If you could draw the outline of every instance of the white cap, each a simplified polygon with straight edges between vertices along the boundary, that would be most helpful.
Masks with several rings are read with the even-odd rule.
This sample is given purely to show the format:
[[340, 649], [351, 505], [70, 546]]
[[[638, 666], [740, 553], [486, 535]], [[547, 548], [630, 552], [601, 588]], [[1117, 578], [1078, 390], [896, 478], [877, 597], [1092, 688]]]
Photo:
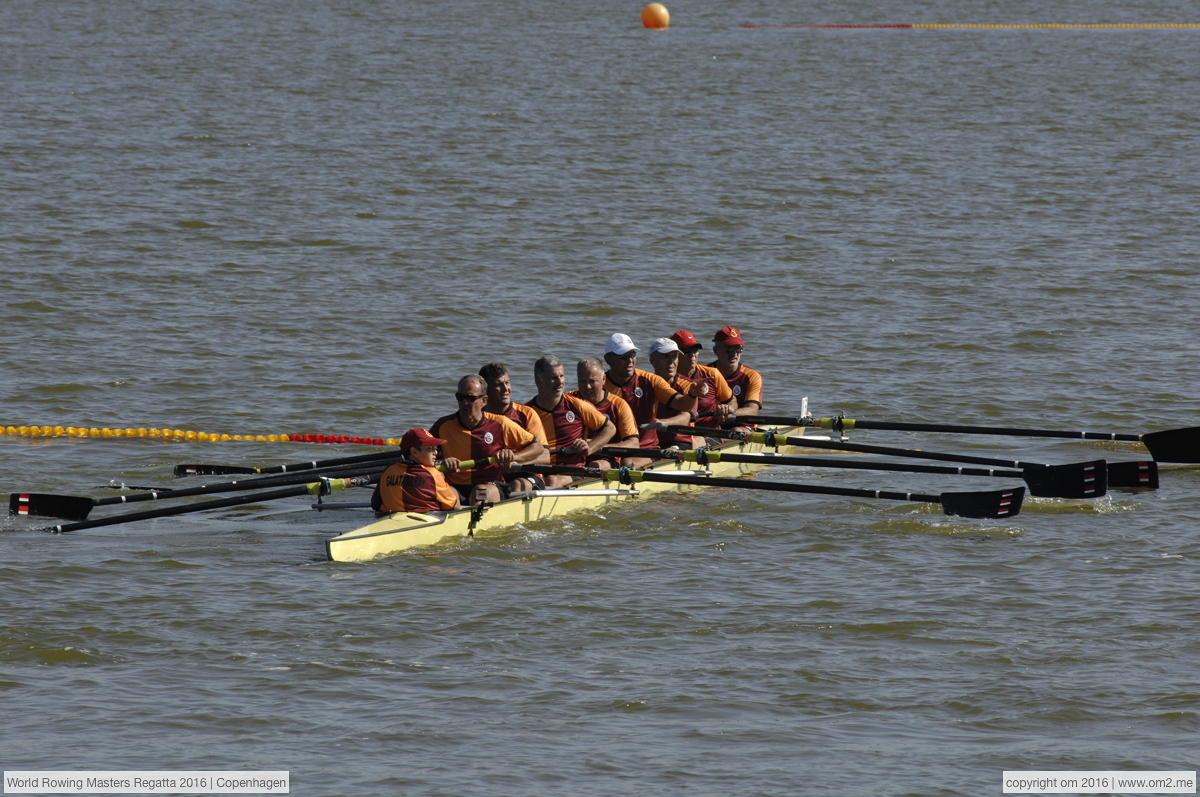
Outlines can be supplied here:
[[631, 351], [639, 351], [629, 336], [622, 333], [614, 333], [607, 341], [605, 347], [605, 353], [610, 354], [624, 355]]
[[668, 354], [680, 351], [676, 342], [669, 338], [661, 338], [654, 340], [650, 347], [649, 354], [659, 353]]

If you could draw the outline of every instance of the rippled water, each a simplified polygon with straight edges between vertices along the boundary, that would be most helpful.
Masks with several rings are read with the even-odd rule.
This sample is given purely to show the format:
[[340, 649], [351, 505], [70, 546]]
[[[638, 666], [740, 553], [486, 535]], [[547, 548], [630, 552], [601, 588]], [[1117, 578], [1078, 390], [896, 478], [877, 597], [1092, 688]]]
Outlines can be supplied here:
[[[0, 345], [0, 423], [394, 436], [450, 411], [454, 381], [493, 358], [512, 366], [518, 400], [533, 395], [529, 366], [538, 355], [589, 356], [617, 329], [644, 343], [685, 326], [703, 340], [729, 322], [744, 329], [772, 411], [794, 411], [806, 394], [816, 414], [1123, 431], [1200, 426], [1198, 29], [813, 30], [740, 28], [744, 24], [903, 22], [1200, 22], [1190, 3], [979, 3], [697, 4], [672, 8], [673, 27], [657, 34], [637, 27], [638, 6], [467, 3], [447, 4], [11, 3], [0, 8], [0, 284], [6, 333]], [[1086, 503], [1034, 499], [1011, 521], [952, 520], [910, 504], [716, 490], [514, 529], [495, 538], [362, 565], [326, 564], [323, 540], [363, 521], [356, 513], [310, 513], [301, 499], [52, 536], [10, 518], [0, 548], [0, 757], [5, 769], [290, 769], [294, 794], [975, 794], [997, 792], [1003, 769], [1196, 769], [1199, 470], [1164, 467], [1161, 490]], [[165, 485], [179, 462], [283, 463], [357, 447], [0, 437], [0, 475], [9, 489], [97, 495], [108, 480]], [[1040, 461], [1145, 457], [1129, 446], [855, 432], [856, 440]], [[778, 469], [760, 478], [935, 491], [996, 488], [997, 481]]]

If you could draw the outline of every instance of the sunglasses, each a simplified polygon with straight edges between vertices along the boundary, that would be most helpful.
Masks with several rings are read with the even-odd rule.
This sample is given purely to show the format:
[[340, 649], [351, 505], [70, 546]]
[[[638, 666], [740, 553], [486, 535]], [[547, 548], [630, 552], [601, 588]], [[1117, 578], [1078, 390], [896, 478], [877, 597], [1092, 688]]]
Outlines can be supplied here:
[[627, 360], [635, 359], [637, 355], [636, 351], [631, 351], [625, 354], [614, 354], [614, 356], [620, 359]]
[[473, 395], [461, 393], [455, 393], [456, 400], [461, 403], [472, 403], [482, 399], [486, 398], [486, 395]]
[[738, 346], [724, 346], [723, 348], [727, 354], [734, 355], [741, 355], [745, 348]]

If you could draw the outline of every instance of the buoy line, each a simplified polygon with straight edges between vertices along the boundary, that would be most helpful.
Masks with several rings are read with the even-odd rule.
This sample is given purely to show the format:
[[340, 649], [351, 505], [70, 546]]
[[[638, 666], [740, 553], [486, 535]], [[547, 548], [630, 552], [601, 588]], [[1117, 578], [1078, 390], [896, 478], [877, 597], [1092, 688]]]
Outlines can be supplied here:
[[11, 435], [34, 437], [123, 438], [142, 438], [194, 442], [198, 441], [211, 442], [241, 441], [264, 442], [345, 443], [385, 446], [399, 446], [400, 439], [341, 435], [305, 434], [233, 435], [222, 433], [210, 433], [176, 429], [138, 428], [108, 428], [64, 426], [0, 426], [0, 433]]

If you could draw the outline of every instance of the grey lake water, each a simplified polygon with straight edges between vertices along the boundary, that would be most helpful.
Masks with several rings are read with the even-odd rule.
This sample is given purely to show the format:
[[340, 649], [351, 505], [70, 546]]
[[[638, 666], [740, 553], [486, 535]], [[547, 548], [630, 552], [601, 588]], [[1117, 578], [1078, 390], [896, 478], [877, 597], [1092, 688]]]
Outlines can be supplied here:
[[[640, 345], [684, 327], [706, 342], [726, 323], [745, 331], [747, 364], [764, 373], [767, 412], [846, 413], [856, 418], [1140, 432], [1200, 425], [1200, 28], [803, 29], [782, 26], [845, 23], [1200, 23], [1194, 2], [670, 2], [671, 28], [644, 31], [638, 3], [454, 2], [9, 2], [0, 4], [0, 425], [179, 429], [213, 433], [395, 436], [453, 410], [455, 380], [494, 359], [510, 365], [518, 401], [533, 396], [532, 361], [598, 355], [608, 334], [627, 331]], [[4, 769], [288, 769], [294, 795], [999, 795], [1003, 770], [1195, 770], [1200, 762], [1200, 468], [1163, 466], [1161, 489], [1084, 501], [1029, 499], [1020, 515], [1005, 521], [952, 519], [913, 503], [714, 489], [516, 527], [497, 536], [354, 565], [326, 562], [323, 541], [366, 521], [361, 511], [313, 513], [303, 498], [50, 536], [35, 518], [7, 518], [0, 531], [0, 759]], [[357, 445], [26, 436], [0, 434], [0, 485], [13, 491], [102, 496], [109, 480], [172, 486], [172, 466], [189, 461], [268, 465], [365, 451]], [[1139, 445], [854, 431], [852, 440], [1042, 462], [1147, 458]], [[999, 480], [777, 468], [755, 478], [929, 492], [998, 488]]]

